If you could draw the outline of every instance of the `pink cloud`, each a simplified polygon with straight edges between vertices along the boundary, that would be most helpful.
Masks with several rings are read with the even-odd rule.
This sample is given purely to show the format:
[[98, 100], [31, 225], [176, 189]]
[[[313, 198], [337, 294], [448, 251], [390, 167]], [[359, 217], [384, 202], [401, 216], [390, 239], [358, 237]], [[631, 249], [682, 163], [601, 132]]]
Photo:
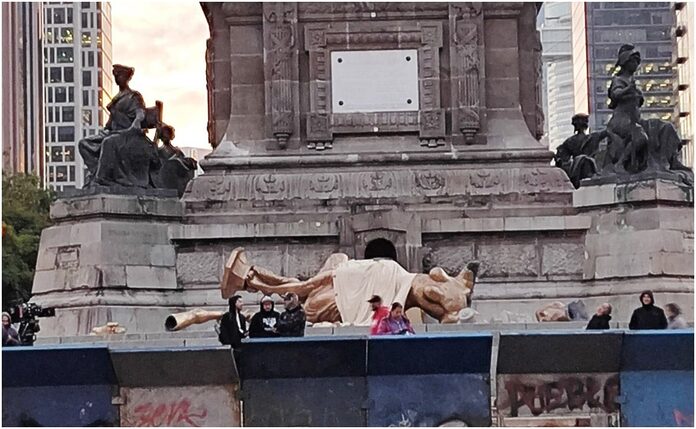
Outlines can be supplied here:
[[112, 11], [113, 62], [135, 67], [136, 71], [130, 86], [142, 94], [147, 105], [152, 106], [157, 99], [164, 103], [164, 120], [177, 129], [175, 144], [182, 146], [209, 147], [207, 135], [207, 99], [205, 69], [205, 59], [206, 41], [209, 36], [208, 26], [199, 3], [188, 1], [137, 1], [111, 1]]

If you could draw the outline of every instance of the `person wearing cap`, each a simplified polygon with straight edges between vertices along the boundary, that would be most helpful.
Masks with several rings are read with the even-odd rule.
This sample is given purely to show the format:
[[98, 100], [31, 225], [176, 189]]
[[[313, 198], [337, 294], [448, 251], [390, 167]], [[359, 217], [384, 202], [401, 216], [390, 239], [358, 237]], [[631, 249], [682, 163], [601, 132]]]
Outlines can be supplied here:
[[304, 310], [300, 304], [298, 295], [294, 293], [288, 293], [283, 296], [285, 309], [280, 316], [276, 327], [276, 331], [280, 336], [287, 337], [303, 337], [306, 323], [306, 316]]
[[376, 335], [378, 331], [379, 324], [383, 318], [388, 317], [390, 312], [388, 307], [382, 305], [382, 298], [377, 295], [373, 295], [367, 302], [371, 304], [372, 312], [373, 310], [372, 321], [370, 331], [370, 335]]
[[408, 318], [404, 314], [403, 307], [400, 303], [396, 302], [392, 304], [390, 314], [381, 320], [378, 326], [377, 335], [414, 335], [415, 333]]
[[664, 312], [661, 308], [654, 305], [654, 297], [652, 291], [646, 290], [641, 293], [640, 300], [642, 306], [634, 310], [629, 325], [629, 329], [633, 330], [650, 329], [665, 329], [669, 326]]
[[234, 348], [239, 348], [241, 345], [242, 339], [247, 336], [246, 325], [246, 320], [241, 311], [243, 307], [243, 302], [241, 296], [235, 295], [228, 300], [229, 307], [229, 311], [222, 316], [220, 324], [219, 341], [225, 345], [230, 345]]
[[261, 299], [260, 306], [260, 311], [253, 315], [250, 323], [249, 334], [249, 338], [262, 338], [277, 337], [278, 335], [275, 331], [280, 314], [274, 310], [274, 300], [269, 296], [265, 296]]

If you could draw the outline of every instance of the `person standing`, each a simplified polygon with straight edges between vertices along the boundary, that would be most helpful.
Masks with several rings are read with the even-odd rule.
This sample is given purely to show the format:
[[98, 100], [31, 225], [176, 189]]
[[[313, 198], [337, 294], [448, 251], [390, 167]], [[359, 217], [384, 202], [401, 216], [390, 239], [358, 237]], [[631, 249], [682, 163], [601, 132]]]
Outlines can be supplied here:
[[370, 331], [370, 335], [377, 335], [379, 324], [383, 318], [388, 317], [390, 312], [388, 308], [382, 304], [382, 298], [377, 295], [373, 295], [367, 302], [371, 304], [372, 312], [373, 310], [372, 321]]
[[254, 315], [251, 320], [249, 330], [249, 338], [264, 338], [277, 337], [278, 335], [275, 331], [280, 314], [274, 310], [274, 304], [273, 299], [269, 296], [264, 296], [261, 300], [260, 307], [260, 311], [255, 314]]
[[6, 312], [2, 312], [2, 346], [17, 346], [21, 345], [21, 344], [17, 330], [13, 327], [12, 327], [10, 314]]
[[611, 319], [610, 313], [611, 315], [612, 308], [611, 304], [607, 303], [602, 303], [597, 309], [595, 314], [590, 320], [586, 328], [588, 330], [601, 330], [610, 329], [609, 322]]
[[246, 325], [246, 320], [241, 311], [243, 307], [243, 302], [241, 296], [235, 295], [228, 300], [229, 307], [229, 311], [225, 313], [222, 317], [220, 325], [219, 340], [223, 345], [230, 345], [234, 348], [239, 348], [241, 345], [242, 339], [247, 336]]
[[670, 303], [665, 306], [665, 311], [667, 318], [668, 324], [667, 329], [685, 329], [689, 327], [685, 319], [683, 318], [681, 308], [675, 303]]
[[381, 320], [378, 327], [377, 335], [414, 335], [415, 333], [408, 318], [403, 313], [403, 307], [400, 303], [396, 302], [392, 304], [390, 314]]
[[646, 290], [641, 293], [640, 297], [641, 307], [634, 310], [629, 325], [629, 329], [633, 330], [650, 329], [667, 329], [668, 323], [664, 311], [660, 308], [654, 305], [654, 297], [652, 291]]
[[304, 335], [306, 320], [306, 315], [299, 301], [299, 298], [297, 294], [291, 292], [284, 295], [284, 302], [285, 310], [279, 317], [276, 330], [279, 335], [285, 337], [303, 337]]

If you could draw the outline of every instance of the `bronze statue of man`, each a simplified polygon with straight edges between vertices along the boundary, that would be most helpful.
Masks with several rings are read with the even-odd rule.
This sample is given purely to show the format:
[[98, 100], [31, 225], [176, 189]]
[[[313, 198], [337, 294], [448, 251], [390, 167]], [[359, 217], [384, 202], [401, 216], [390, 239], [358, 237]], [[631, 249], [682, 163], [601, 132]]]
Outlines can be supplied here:
[[307, 319], [310, 323], [339, 322], [357, 325], [369, 325], [372, 315], [371, 306], [366, 302], [370, 296], [377, 294], [384, 298], [386, 303], [399, 302], [407, 309], [414, 307], [419, 308], [441, 323], [456, 323], [464, 318], [462, 311], [469, 307], [479, 266], [479, 262], [471, 261], [457, 276], [449, 276], [442, 268], [434, 267], [426, 274], [409, 273], [394, 261], [379, 258], [370, 260], [351, 260], [346, 254], [338, 253], [330, 255], [316, 275], [304, 281], [278, 275], [265, 268], [248, 264], [244, 248], [235, 248], [226, 263], [221, 284], [222, 297], [226, 299], [242, 290], [262, 293], [266, 295], [296, 293], [303, 304]]
[[599, 142], [606, 137], [607, 133], [603, 132], [589, 134], [585, 133], [589, 126], [589, 116], [585, 114], [577, 114], [573, 116], [571, 121], [574, 128], [574, 135], [565, 140], [557, 149], [554, 159], [556, 166], [564, 170], [570, 179], [575, 189], [579, 188], [581, 179], [592, 177], [597, 172], [597, 167], [595, 159], [599, 146]]

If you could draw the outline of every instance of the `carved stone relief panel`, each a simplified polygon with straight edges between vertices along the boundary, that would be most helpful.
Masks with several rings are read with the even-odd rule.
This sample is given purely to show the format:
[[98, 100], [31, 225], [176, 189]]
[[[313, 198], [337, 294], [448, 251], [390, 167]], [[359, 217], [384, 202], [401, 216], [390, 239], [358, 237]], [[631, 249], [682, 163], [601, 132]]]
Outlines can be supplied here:
[[295, 121], [296, 112], [295, 107], [296, 103], [293, 85], [296, 79], [298, 64], [297, 29], [297, 7], [295, 3], [264, 3], [263, 7], [264, 44], [266, 55], [266, 67], [270, 74], [267, 79], [270, 83], [270, 109], [272, 133], [281, 147], [285, 147], [291, 135], [296, 134]]
[[483, 35], [483, 25], [482, 4], [477, 2], [464, 2], [460, 3], [450, 3], [450, 15], [449, 19], [450, 29], [451, 93], [453, 109], [453, 134], [462, 133], [465, 143], [472, 144], [481, 127], [481, 117], [485, 103], [483, 99], [483, 90], [485, 86], [482, 84], [484, 75], [481, 44]]

